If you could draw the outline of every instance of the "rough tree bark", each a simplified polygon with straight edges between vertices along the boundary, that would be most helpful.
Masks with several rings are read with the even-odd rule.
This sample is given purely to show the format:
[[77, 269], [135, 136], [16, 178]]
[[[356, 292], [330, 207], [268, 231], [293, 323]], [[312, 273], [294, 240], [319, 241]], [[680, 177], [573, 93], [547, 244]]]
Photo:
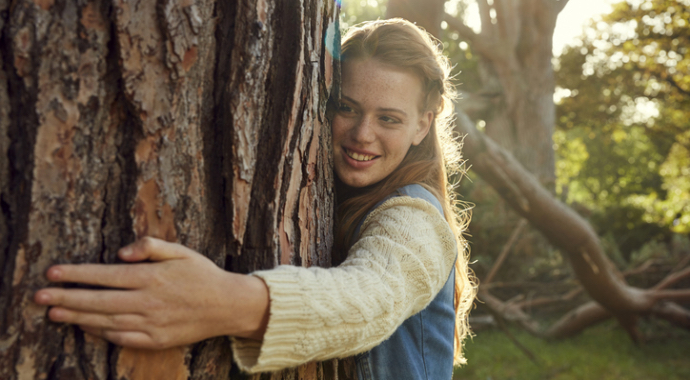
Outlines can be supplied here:
[[[339, 73], [328, 51], [338, 48], [336, 3], [324, 0], [283, 1], [267, 0], [129, 0], [17, 0], [0, 2], [0, 206], [0, 379], [221, 379], [242, 377], [232, 364], [228, 338], [217, 338], [188, 347], [155, 352], [119, 348], [89, 336], [74, 327], [51, 323], [46, 318], [46, 309], [30, 302], [34, 291], [48, 285], [43, 272], [54, 263], [116, 262], [116, 249], [146, 235], [182, 243], [212, 258], [219, 266], [242, 273], [283, 263], [330, 266], [333, 196], [329, 146], [330, 132], [324, 117], [326, 101]], [[328, 379], [338, 362], [308, 364], [270, 378]]]

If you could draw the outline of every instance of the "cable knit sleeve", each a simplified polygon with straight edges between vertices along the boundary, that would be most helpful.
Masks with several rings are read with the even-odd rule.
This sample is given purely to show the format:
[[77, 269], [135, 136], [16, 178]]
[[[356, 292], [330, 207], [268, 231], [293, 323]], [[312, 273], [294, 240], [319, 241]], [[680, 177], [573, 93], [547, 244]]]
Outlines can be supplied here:
[[360, 236], [348, 253], [348, 257], [340, 266], [333, 268], [307, 268], [285, 265], [269, 270], [252, 273], [264, 280], [270, 291], [270, 318], [263, 341], [237, 338], [232, 338], [235, 360], [242, 370], [252, 372], [272, 371], [299, 365], [310, 361], [349, 356], [369, 350], [390, 336], [408, 318], [426, 307], [443, 286], [449, 275], [455, 260], [457, 251], [455, 239], [447, 223], [436, 208], [424, 200], [404, 196], [390, 199], [369, 214], [362, 226]]

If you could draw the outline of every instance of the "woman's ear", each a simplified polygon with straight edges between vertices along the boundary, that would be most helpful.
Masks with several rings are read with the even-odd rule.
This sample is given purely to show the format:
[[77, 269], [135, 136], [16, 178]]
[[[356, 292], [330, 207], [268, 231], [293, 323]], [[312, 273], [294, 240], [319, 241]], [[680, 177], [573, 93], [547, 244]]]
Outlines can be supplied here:
[[434, 118], [434, 115], [432, 111], [427, 111], [422, 114], [419, 120], [418, 124], [417, 129], [413, 138], [412, 145], [416, 146], [420, 144], [424, 138], [425, 138], [429, 131]]

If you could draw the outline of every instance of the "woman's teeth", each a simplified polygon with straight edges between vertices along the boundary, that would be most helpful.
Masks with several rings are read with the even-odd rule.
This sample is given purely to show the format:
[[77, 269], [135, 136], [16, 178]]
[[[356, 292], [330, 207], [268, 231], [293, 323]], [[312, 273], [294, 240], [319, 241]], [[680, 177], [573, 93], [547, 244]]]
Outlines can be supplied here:
[[375, 158], [377, 156], [371, 155], [367, 155], [361, 154], [347, 150], [345, 150], [347, 155], [352, 158], [358, 161], [369, 161]]

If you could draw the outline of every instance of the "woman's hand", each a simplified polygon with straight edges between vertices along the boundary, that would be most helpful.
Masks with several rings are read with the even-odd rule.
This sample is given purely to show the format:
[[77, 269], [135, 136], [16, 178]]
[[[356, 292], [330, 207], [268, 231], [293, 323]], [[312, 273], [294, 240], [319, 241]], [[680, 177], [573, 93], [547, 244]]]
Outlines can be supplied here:
[[47, 314], [52, 321], [77, 324], [86, 332], [106, 339], [118, 345], [140, 348], [160, 349], [192, 343], [215, 336], [228, 335], [262, 339], [268, 320], [268, 289], [260, 278], [226, 272], [205, 257], [181, 245], [147, 237], [119, 250], [118, 256], [129, 264], [104, 265], [100, 264], [58, 265], [48, 268], [47, 278], [53, 282], [90, 284], [110, 288], [101, 290], [83, 289], [48, 288], [39, 290], [34, 297], [38, 304], [52, 306]]

